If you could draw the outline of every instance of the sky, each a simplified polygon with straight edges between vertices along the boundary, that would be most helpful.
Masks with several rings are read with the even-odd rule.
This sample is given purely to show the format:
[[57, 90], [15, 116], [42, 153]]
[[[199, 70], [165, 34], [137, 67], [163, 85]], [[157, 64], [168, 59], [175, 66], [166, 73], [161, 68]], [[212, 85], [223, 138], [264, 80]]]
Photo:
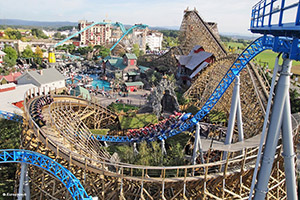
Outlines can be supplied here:
[[252, 6], [256, 4], [259, 0], [146, 0], [60, 0], [0, 0], [0, 18], [5, 19], [18, 19], [38, 21], [67, 21], [76, 22], [79, 20], [98, 21], [102, 21], [107, 18], [113, 22], [120, 22], [124, 24], [132, 25], [138, 23], [142, 23], [151, 26], [158, 26], [162, 27], [169, 26], [176, 26], [180, 27], [183, 17], [184, 11], [188, 6], [190, 10], [196, 8], [203, 19], [208, 22], [217, 22], [220, 33], [233, 33], [245, 35], [250, 34], [249, 28], [251, 11]]

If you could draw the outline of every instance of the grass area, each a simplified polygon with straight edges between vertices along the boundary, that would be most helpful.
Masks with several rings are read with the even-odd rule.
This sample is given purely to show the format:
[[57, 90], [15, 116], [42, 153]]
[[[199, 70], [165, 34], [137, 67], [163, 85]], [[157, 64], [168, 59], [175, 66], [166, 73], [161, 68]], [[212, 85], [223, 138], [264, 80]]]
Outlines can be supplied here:
[[182, 147], [184, 147], [190, 138], [191, 137], [190, 135], [185, 133], [184, 131], [183, 133], [181, 133], [172, 137], [171, 137], [166, 140], [166, 144], [173, 146], [179, 143]]
[[121, 128], [123, 129], [136, 128], [141, 128], [149, 124], [149, 123], [153, 123], [154, 124], [158, 122], [156, 115], [152, 114], [135, 114], [137, 115], [121, 116], [119, 118], [121, 124]]
[[123, 110], [123, 112], [127, 112], [131, 110], [137, 110], [140, 108], [135, 106], [125, 104], [117, 103], [112, 103], [108, 106], [108, 110], [109, 109], [115, 112], [119, 112]]
[[244, 43], [234, 42], [228, 42], [224, 43], [227, 48], [231, 47], [231, 48], [235, 47], [233, 48], [244, 48], [246, 47], [242, 44]]
[[106, 135], [106, 133], [110, 130], [108, 129], [90, 129], [91, 133], [95, 135]]
[[[255, 57], [256, 62], [261, 65], [264, 66], [268, 65], [270, 69], [272, 69], [274, 68], [276, 56], [279, 54], [277, 53], [276, 53], [271, 50], [266, 50]], [[293, 61], [293, 64], [291, 65], [296, 66], [300, 66], [300, 62], [298, 61]], [[279, 63], [282, 64], [282, 59], [281, 60], [280, 58]], [[300, 67], [296, 67], [298, 68]], [[300, 69], [299, 70], [300, 72]]]
[[[266, 50], [255, 57], [256, 62], [262, 66], [264, 66], [268, 65], [269, 69], [273, 69], [275, 64], [275, 60], [278, 53], [276, 53], [271, 50]], [[240, 53], [242, 52], [236, 50], [239, 48], [239, 49], [243, 49], [247, 46], [244, 46], [244, 44], [239, 42], [226, 42], [225, 45], [228, 50], [233, 53]], [[298, 61], [293, 61], [292, 67], [293, 65], [292, 72], [295, 74], [299, 74], [300, 76], [300, 62]], [[280, 59], [279, 63], [282, 64], [282, 59]], [[234, 51], [230, 51], [230, 49], [234, 48]]]

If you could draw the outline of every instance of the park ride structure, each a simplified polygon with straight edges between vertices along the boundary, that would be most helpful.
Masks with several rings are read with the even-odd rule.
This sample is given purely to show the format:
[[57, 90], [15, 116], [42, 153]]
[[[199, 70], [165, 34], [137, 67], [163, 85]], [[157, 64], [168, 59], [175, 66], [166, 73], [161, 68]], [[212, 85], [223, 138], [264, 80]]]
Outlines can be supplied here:
[[[206, 145], [208, 141], [200, 139], [203, 144], [202, 148], [204, 163], [185, 166], [161, 167], [133, 165], [114, 161], [95, 141], [82, 121], [85, 120], [89, 121], [96, 116], [93, 109], [97, 108], [106, 118], [111, 115], [95, 102], [89, 102], [83, 99], [56, 95], [52, 92], [54, 100], [50, 105], [46, 105], [40, 108], [46, 122], [43, 126], [36, 123], [33, 113], [30, 109], [38, 99], [43, 97], [41, 91], [30, 90], [25, 95], [24, 130], [22, 136], [22, 144], [23, 148], [43, 153], [67, 167], [80, 180], [87, 191], [88, 195], [111, 199], [130, 199], [134, 198], [151, 199], [185, 199], [189, 198], [228, 199], [247, 199], [250, 193], [251, 181], [259, 148], [259, 133], [255, 136], [251, 135], [243, 141], [227, 145], [220, 142], [214, 142], [212, 146]], [[254, 58], [255, 52], [263, 48], [257, 41], [259, 49], [254, 45], [250, 46], [247, 53], [251, 56], [240, 57], [237, 61], [237, 66], [231, 65], [230, 61], [235, 58], [231, 56], [217, 60], [213, 66], [216, 70], [209, 68], [202, 73], [205, 76], [227, 66], [226, 71], [222, 74], [216, 74], [216, 79], [219, 78], [220, 86], [228, 87], [228, 82], [233, 80], [240, 71], [241, 89], [243, 85], [243, 76], [249, 72], [241, 67]], [[180, 129], [189, 128], [210, 109], [221, 107], [222, 102], [229, 102], [232, 93], [231, 88], [224, 90], [207, 87], [200, 93], [208, 98], [196, 103], [208, 106], [188, 121], [184, 123], [177, 129], [169, 133], [179, 133]], [[283, 199], [288, 198], [285, 189], [285, 180], [281, 142], [276, 147], [276, 154], [272, 172], [270, 176], [271, 180], [268, 184], [269, 190], [266, 195], [270, 199]], [[38, 195], [50, 198], [58, 197], [55, 192], [56, 188], [64, 189], [58, 184], [53, 184], [49, 174], [39, 171], [30, 165], [28, 172], [31, 179], [31, 187]], [[297, 141], [299, 123], [292, 118], [294, 140]], [[253, 98], [258, 98], [257, 90], [247, 90], [247, 94]], [[86, 138], [87, 147], [74, 142], [80, 138]], [[87, 112], [81, 121], [78, 116], [79, 107]], [[197, 90], [191, 89], [189, 94], [193, 97], [197, 96]], [[277, 41], [267, 36], [259, 41]], [[197, 17], [197, 12], [189, 12], [188, 16]], [[262, 129], [262, 124], [254, 118], [252, 124], [259, 124]], [[113, 120], [109, 120], [104, 126], [117, 123]], [[69, 128], [57, 128], [59, 123], [62, 123]], [[240, 96], [242, 102], [247, 99], [242, 92]], [[206, 82], [199, 80], [195, 87]], [[69, 116], [76, 118], [70, 123]], [[230, 108], [229, 103], [225, 103], [226, 107]], [[244, 134], [249, 129], [244, 127]], [[207, 100], [212, 101], [206, 105]], [[32, 174], [40, 174], [36, 177]]]
[[[49, 49], [48, 59], [49, 63], [54, 63], [56, 62], [55, 57], [54, 49], [59, 46], [63, 44], [65, 42], [76, 36], [85, 31], [91, 28], [96, 25], [107, 25], [107, 24], [115, 26], [120, 27], [121, 30], [123, 34], [122, 35], [117, 41], [110, 49], [111, 52], [120, 42], [120, 41], [134, 29], [136, 28], [140, 29], [144, 29], [149, 26], [142, 24], [136, 24], [132, 26], [127, 30], [126, 29], [122, 23], [118, 22], [114, 23], [110, 22], [95, 22], [90, 25], [84, 28], [68, 37], [61, 41], [55, 44], [54, 47]], [[72, 58], [78, 58], [78, 57], [67, 54], [69, 55], [66, 55]]]

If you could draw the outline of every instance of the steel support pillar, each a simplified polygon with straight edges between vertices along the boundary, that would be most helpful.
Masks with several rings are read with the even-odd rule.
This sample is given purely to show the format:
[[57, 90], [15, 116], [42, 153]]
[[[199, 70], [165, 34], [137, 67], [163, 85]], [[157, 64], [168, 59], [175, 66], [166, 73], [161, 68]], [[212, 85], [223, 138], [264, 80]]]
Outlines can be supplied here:
[[166, 155], [167, 153], [165, 146], [165, 140], [163, 140], [165, 139], [161, 140], [161, 148], [162, 156]]
[[296, 185], [295, 166], [295, 157], [293, 139], [293, 134], [292, 129], [290, 102], [289, 93], [287, 93], [283, 112], [282, 127], [282, 136], [283, 152], [282, 154], [284, 158], [284, 164], [286, 183], [286, 187], [288, 199], [293, 199], [291, 200], [297, 199], [297, 189]]
[[204, 161], [202, 149], [202, 145], [200, 135], [200, 126], [199, 121], [196, 125], [195, 139], [194, 144], [193, 155], [192, 160], [192, 164], [194, 165], [196, 164], [196, 160], [198, 156], [198, 152], [199, 150], [201, 161], [201, 163], [204, 163]]
[[[232, 142], [233, 133], [235, 124], [235, 120], [237, 116], [238, 133], [239, 135], [239, 141], [243, 141], [244, 137], [243, 134], [242, 115], [240, 99], [240, 78], [238, 74], [235, 79], [235, 84], [233, 89], [231, 105], [227, 131], [226, 134], [225, 145], [231, 144]], [[223, 156], [223, 160], [225, 160], [227, 157], [227, 152], [224, 152]]]
[[[285, 138], [283, 141], [283, 145], [286, 161], [289, 163], [284, 166], [289, 168], [285, 170], [289, 172], [286, 180], [287, 186], [293, 188], [288, 190], [289, 194], [288, 199], [293, 199], [294, 194], [295, 182], [289, 182], [295, 180], [293, 177], [295, 174], [295, 170], [294, 166], [290, 166], [293, 162], [290, 157], [294, 156], [293, 151], [289, 148], [293, 148], [292, 133], [291, 129], [290, 116], [289, 104], [285, 105], [288, 100], [286, 99], [289, 97], [290, 73], [292, 61], [288, 58], [284, 58], [282, 68], [279, 79], [277, 85], [275, 94], [274, 101], [266, 142], [260, 169], [256, 186], [255, 191], [254, 199], [257, 200], [265, 199], [265, 197], [268, 191], [268, 183], [270, 178], [276, 150], [278, 143], [281, 127], [283, 128], [282, 132]], [[289, 147], [284, 145], [291, 145]]]
[[249, 200], [251, 200], [252, 199], [254, 187], [256, 183], [256, 179], [259, 166], [261, 158], [263, 146], [265, 141], [265, 138], [267, 127], [269, 120], [270, 111], [272, 103], [273, 96], [275, 85], [275, 83], [278, 71], [279, 65], [279, 58], [281, 54], [279, 54], [276, 58], [274, 67], [273, 74], [270, 91], [269, 93], [268, 102], [264, 119], [263, 130], [262, 129], [261, 139], [257, 156], [255, 168], [253, 174], [251, 185], [250, 193], [249, 196]]
[[242, 116], [241, 104], [240, 100], [240, 96], [238, 93], [237, 110], [237, 123], [238, 129], [239, 141], [243, 141], [244, 139], [243, 127]]
[[[240, 129], [242, 129], [242, 122], [241, 109], [239, 93], [240, 87], [240, 80], [239, 76], [236, 76], [235, 80], [235, 84], [233, 90], [232, 99], [231, 104], [230, 113], [227, 131], [226, 135], [225, 144], [231, 144], [232, 140], [233, 133], [234, 129], [236, 115], [238, 112], [238, 125], [239, 129]], [[242, 138], [243, 140], [243, 133], [239, 131], [239, 138]]]
[[25, 175], [27, 170], [26, 167], [27, 169], [27, 164], [25, 163], [21, 163], [21, 168], [20, 179], [19, 183], [18, 196], [18, 200], [22, 200], [23, 196], [23, 191], [24, 185]]
[[25, 179], [24, 185], [25, 189], [26, 198], [24, 199], [28, 200], [32, 199], [30, 197], [30, 186], [28, 172], [28, 167], [26, 163]]
[[139, 153], [137, 149], [137, 146], [135, 142], [133, 145], [133, 151], [134, 155], [138, 155]]

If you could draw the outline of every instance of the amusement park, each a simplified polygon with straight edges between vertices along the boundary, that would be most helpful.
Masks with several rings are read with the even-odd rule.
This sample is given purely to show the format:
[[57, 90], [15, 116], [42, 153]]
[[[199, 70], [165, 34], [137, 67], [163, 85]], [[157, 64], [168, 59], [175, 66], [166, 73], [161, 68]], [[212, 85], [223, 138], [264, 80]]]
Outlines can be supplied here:
[[[0, 199], [94, 199], [151, 200], [241, 199], [254, 200], [270, 199], [298, 199], [300, 191], [300, 155], [299, 151], [300, 109], [300, 85], [296, 69], [300, 56], [300, 0], [260, 0], [249, 9], [250, 33], [255, 38], [243, 43], [243, 47], [225, 46], [224, 37], [220, 36], [216, 22], [204, 22], [203, 15], [196, 9], [184, 9], [180, 28], [175, 42], [142, 23], [131, 25], [105, 20], [101, 22], [80, 21], [77, 30], [47, 46], [47, 57], [34, 68], [30, 67], [8, 75], [0, 74], [0, 136], [2, 140], [0, 144]], [[31, 54], [22, 54], [18, 62], [31, 67], [37, 58]], [[269, 63], [259, 61], [264, 52], [272, 53], [276, 57]], [[156, 39], [169, 48], [152, 47]], [[6, 57], [1, 61], [1, 51], [4, 56], [10, 53], [0, 49], [0, 65], [8, 61]], [[107, 39], [107, 34], [111, 35], [112, 39]], [[137, 44], [144, 47], [143, 51]]]

